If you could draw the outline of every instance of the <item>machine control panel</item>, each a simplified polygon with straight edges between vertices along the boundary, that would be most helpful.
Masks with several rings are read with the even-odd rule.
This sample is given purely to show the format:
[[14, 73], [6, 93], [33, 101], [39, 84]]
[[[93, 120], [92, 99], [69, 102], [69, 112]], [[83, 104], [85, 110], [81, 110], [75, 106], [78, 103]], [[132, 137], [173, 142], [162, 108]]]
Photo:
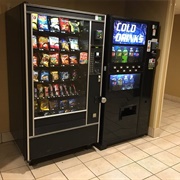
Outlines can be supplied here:
[[124, 65], [112, 65], [110, 68], [110, 72], [113, 73], [129, 73], [138, 72], [142, 72], [143, 70], [143, 66], [144, 65], [140, 64], [126, 65], [128, 64]]

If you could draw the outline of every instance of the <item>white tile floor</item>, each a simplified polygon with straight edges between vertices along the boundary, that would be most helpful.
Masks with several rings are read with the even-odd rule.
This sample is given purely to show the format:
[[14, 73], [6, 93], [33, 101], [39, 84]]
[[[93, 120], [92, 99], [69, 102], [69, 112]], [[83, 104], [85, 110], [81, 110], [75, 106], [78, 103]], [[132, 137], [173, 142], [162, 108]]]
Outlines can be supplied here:
[[126, 180], [130, 179], [135, 180], [139, 180], [143, 179], [150, 180], [179, 180], [180, 178], [180, 103], [177, 103], [166, 100], [164, 102], [162, 119], [161, 124], [161, 135], [157, 138], [152, 138], [147, 136], [123, 143], [117, 144], [102, 151], [94, 148], [61, 157], [32, 166], [30, 166], [24, 161], [22, 156], [14, 143], [15, 142], [9, 142], [0, 144], [0, 180], [29, 180], [33, 179], [42, 180], [71, 180], [75, 179], [80, 180], [84, 180], [88, 179], [93, 180]]

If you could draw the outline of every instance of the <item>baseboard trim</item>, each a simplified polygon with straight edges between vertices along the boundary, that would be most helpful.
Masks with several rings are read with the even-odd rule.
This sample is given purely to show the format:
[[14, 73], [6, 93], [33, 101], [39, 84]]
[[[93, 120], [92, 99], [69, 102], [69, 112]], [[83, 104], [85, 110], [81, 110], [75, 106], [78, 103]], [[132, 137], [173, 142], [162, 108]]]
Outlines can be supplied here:
[[179, 102], [180, 104], [180, 97], [175, 96], [167, 94], [165, 94], [164, 97], [164, 99], [169, 100], [175, 102]]
[[148, 135], [154, 138], [161, 136], [160, 135], [160, 131], [161, 133], [160, 128], [155, 128], [155, 129], [151, 127], [149, 127], [148, 130]]
[[3, 132], [5, 133], [0, 133], [0, 143], [4, 143], [7, 142], [15, 140], [14, 139], [11, 133], [12, 132]]

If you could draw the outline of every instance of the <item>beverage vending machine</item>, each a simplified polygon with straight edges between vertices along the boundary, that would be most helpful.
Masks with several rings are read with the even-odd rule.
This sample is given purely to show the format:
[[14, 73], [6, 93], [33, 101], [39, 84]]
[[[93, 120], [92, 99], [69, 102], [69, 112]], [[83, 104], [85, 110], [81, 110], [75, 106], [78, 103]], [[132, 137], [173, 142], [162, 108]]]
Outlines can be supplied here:
[[10, 128], [12, 133], [25, 158], [29, 162], [51, 155], [84, 146], [89, 146], [99, 141], [100, 118], [101, 103], [100, 103], [102, 79], [103, 58], [106, 15], [49, 7], [24, 3], [6, 12], [7, 49], [9, 92]]
[[148, 130], [153, 84], [156, 66], [159, 53], [158, 47], [159, 29], [159, 23], [156, 22], [128, 19], [112, 16], [108, 16], [107, 18], [106, 41], [104, 65], [103, 86], [102, 101], [103, 99], [102, 109], [100, 139], [100, 143], [97, 145], [102, 149], [109, 145], [143, 135], [147, 134]]

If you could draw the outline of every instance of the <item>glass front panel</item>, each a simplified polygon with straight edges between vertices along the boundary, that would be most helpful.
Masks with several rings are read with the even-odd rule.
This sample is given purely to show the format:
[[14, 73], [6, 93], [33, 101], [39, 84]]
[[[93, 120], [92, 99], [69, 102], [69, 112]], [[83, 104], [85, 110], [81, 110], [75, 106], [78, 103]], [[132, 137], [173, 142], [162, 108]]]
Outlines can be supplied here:
[[32, 24], [32, 47], [33, 51], [32, 64], [33, 70], [32, 75], [33, 79], [34, 109], [34, 115], [36, 118], [44, 116], [61, 115], [65, 113], [69, 113], [84, 110], [86, 110], [87, 82], [88, 69], [88, 65], [89, 31], [89, 21], [85, 21], [71, 18], [57, 17], [41, 14], [36, 14], [31, 14]]

